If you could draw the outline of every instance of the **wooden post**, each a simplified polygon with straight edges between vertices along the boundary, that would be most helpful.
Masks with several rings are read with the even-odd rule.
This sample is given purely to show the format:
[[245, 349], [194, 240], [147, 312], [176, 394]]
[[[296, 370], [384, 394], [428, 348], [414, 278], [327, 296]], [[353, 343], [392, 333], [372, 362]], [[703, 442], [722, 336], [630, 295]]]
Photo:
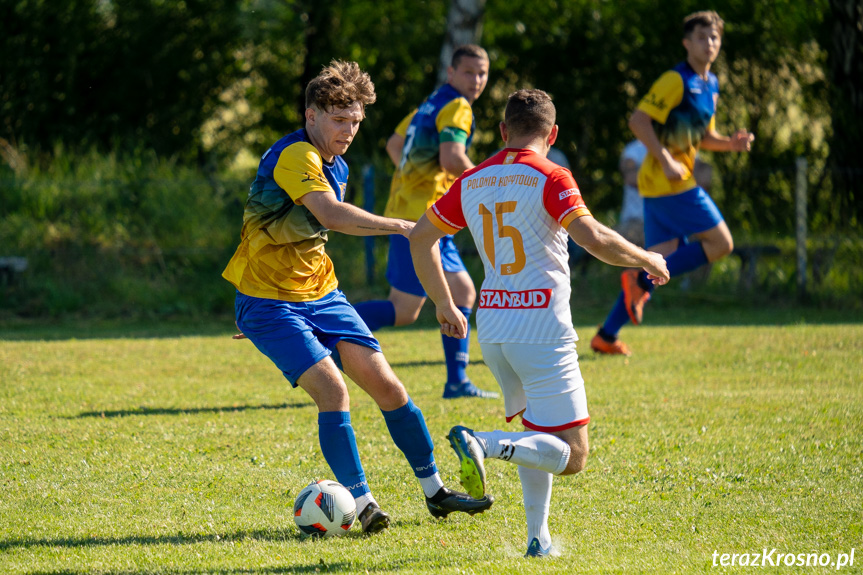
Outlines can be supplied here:
[[796, 185], [795, 190], [796, 238], [797, 283], [798, 295], [802, 299], [806, 294], [807, 260], [807, 186], [808, 182], [807, 175], [807, 159], [799, 156], [796, 161]]

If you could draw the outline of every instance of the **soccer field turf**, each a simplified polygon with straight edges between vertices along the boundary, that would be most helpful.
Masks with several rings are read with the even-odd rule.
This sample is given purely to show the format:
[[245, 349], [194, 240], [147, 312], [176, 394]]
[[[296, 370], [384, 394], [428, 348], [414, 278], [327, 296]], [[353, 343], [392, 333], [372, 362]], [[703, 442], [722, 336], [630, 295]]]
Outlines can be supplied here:
[[[181, 336], [155, 328], [132, 338], [69, 332], [44, 342], [45, 330], [17, 330], [0, 344], [0, 574], [254, 574], [388, 571], [404, 573], [709, 573], [734, 560], [736, 565], [719, 572], [751, 572], [755, 559], [777, 573], [836, 572], [836, 565], [812, 566], [812, 562], [846, 562], [840, 572], [863, 572], [863, 324], [744, 326], [642, 326], [625, 332], [634, 357], [595, 357], [586, 346], [595, 328], [578, 327], [590, 414], [590, 458], [583, 474], [555, 479], [550, 526], [560, 557], [539, 561], [523, 560], [526, 533], [516, 466], [496, 460], [487, 462], [488, 488], [497, 501], [487, 514], [434, 520], [425, 509], [421, 489], [390, 439], [381, 415], [368, 397], [351, 384], [352, 411], [360, 452], [374, 495], [395, 520], [388, 531], [366, 539], [356, 525], [346, 538], [322, 541], [302, 540], [289, 512], [295, 494], [312, 479], [332, 477], [317, 447], [316, 408], [301, 390], [292, 390], [282, 376], [248, 341], [231, 341], [229, 331], [203, 336]], [[504, 423], [502, 400], [441, 400], [444, 369], [438, 334], [430, 329], [401, 329], [379, 333], [386, 354], [425, 415], [436, 446], [438, 466], [447, 485], [458, 488], [456, 460], [444, 437], [451, 425], [519, 430], [521, 425]], [[474, 340], [470, 375], [481, 388], [496, 388]]]

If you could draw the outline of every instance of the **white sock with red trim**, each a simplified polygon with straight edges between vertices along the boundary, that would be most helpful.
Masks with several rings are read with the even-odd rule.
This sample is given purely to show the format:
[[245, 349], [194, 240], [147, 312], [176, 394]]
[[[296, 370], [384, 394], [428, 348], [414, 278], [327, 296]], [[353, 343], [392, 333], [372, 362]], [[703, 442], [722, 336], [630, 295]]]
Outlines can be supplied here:
[[509, 461], [532, 469], [536, 469], [556, 475], [560, 473], [566, 468], [571, 451], [569, 445], [561, 439], [551, 434], [533, 431], [525, 432], [506, 432], [497, 430], [492, 432], [481, 432], [475, 431], [474, 435], [486, 453], [486, 457]]
[[518, 470], [523, 492], [523, 498], [528, 530], [527, 537], [528, 546], [534, 538], [538, 538], [541, 548], [548, 548], [551, 544], [551, 539], [548, 527], [548, 521], [553, 478], [552, 474], [536, 469], [532, 469], [519, 465]]

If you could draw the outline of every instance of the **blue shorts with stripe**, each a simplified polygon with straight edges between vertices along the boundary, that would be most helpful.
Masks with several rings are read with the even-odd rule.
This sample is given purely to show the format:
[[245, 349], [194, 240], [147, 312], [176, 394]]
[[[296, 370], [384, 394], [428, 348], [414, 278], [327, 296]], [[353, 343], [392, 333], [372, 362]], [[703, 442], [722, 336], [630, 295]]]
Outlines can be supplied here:
[[265, 355], [270, 358], [295, 388], [300, 376], [317, 363], [332, 354], [341, 369], [335, 345], [340, 341], [346, 341], [381, 351], [381, 347], [364, 322], [340, 290], [336, 289], [318, 300], [307, 302], [289, 302], [248, 296], [238, 292], [235, 301], [236, 323], [243, 334]]
[[707, 231], [724, 221], [721, 213], [705, 190], [699, 186], [677, 195], [644, 198], [644, 222], [645, 246], [650, 247], [674, 239], [684, 239], [693, 234]]
[[[412, 259], [409, 240], [403, 236], [394, 234], [389, 236], [390, 240], [386, 278], [391, 286], [401, 291], [420, 297], [426, 297], [426, 293], [416, 275]], [[467, 271], [461, 259], [457, 248], [451, 235], [445, 235], [439, 241], [443, 271], [452, 273], [463, 272]]]

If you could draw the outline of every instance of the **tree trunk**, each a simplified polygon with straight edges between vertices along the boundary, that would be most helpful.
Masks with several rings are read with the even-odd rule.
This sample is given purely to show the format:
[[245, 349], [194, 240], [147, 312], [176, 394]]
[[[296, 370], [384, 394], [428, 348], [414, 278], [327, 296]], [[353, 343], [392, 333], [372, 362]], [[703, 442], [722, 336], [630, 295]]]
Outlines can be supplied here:
[[451, 0], [447, 23], [447, 30], [440, 56], [438, 75], [438, 85], [445, 83], [447, 79], [447, 69], [450, 65], [453, 52], [460, 46], [466, 44], [479, 44], [482, 33], [482, 22], [486, 0]]

